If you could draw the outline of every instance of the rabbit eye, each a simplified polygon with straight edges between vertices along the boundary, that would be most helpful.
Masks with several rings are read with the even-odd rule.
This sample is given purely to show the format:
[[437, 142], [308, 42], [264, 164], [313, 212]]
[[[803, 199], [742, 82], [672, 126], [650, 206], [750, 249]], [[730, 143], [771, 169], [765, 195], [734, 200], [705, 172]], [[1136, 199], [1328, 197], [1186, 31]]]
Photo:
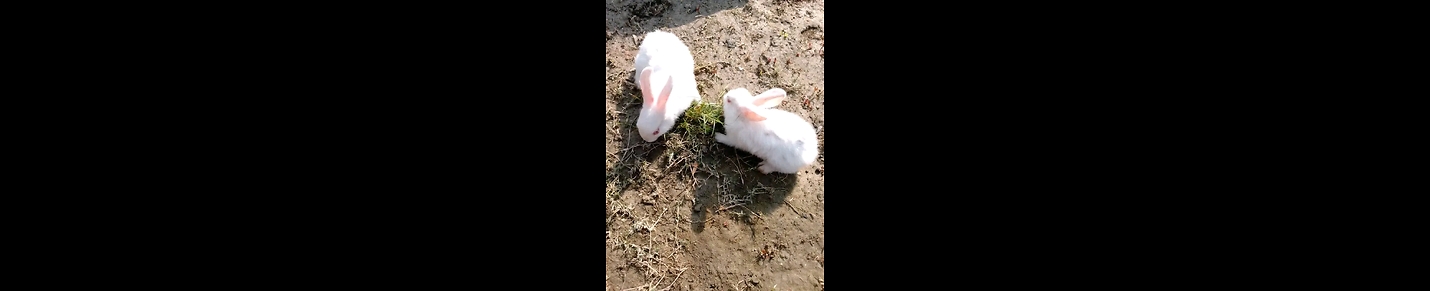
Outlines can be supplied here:
[[652, 135], [658, 134], [659, 132], [659, 130], [656, 130], [652, 132]]

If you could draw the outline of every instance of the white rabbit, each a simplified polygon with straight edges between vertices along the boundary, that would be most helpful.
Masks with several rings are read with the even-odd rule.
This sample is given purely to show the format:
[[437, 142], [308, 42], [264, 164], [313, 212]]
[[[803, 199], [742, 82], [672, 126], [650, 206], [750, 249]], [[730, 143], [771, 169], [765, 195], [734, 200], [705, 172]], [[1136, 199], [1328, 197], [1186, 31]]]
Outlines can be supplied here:
[[749, 91], [743, 88], [736, 88], [726, 93], [723, 101], [725, 134], [715, 133], [716, 141], [750, 153], [763, 159], [758, 169], [763, 173], [777, 172], [793, 174], [816, 161], [818, 157], [818, 139], [814, 127], [807, 121], [796, 114], [774, 108], [787, 96], [784, 90], [777, 88], [770, 89], [756, 96], [750, 96]]
[[676, 120], [700, 97], [694, 75], [694, 60], [687, 46], [674, 34], [657, 30], [646, 35], [639, 48], [638, 54], [635, 59], [635, 78], [643, 96], [643, 102], [636, 125], [643, 140], [652, 142], [675, 126]]

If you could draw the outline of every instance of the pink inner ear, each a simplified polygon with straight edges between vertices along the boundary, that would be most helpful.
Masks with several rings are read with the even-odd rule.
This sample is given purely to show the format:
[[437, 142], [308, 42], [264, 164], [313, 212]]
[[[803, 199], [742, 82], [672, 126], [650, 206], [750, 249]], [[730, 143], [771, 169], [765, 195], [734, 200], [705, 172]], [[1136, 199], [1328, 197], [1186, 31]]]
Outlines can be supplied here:
[[754, 102], [755, 106], [762, 107], [772, 107], [778, 105], [780, 101], [784, 100], [785, 95], [772, 95], [770, 96], [764, 96], [757, 98]]
[[743, 116], [747, 119], [751, 121], [764, 121], [766, 118], [760, 115], [756, 112], [754, 110], [744, 109], [742, 112]]
[[765, 108], [771, 108], [780, 104], [786, 96], [785, 92], [781, 89], [777, 88], [773, 88], [756, 96], [754, 101], [752, 102], [755, 106]]
[[752, 103], [756, 106], [758, 106], [762, 107], [769, 103], [772, 99], [773, 98], [758, 98]]
[[668, 99], [672, 91], [673, 87], [673, 75], [669, 76], [663, 85], [659, 96], [657, 96], [657, 101], [656, 108], [665, 108]]
[[653, 70], [650, 68], [646, 68], [641, 71], [637, 72], [638, 76], [638, 86], [641, 91], [643, 103], [650, 104], [654, 102], [655, 92], [651, 92], [651, 74]]

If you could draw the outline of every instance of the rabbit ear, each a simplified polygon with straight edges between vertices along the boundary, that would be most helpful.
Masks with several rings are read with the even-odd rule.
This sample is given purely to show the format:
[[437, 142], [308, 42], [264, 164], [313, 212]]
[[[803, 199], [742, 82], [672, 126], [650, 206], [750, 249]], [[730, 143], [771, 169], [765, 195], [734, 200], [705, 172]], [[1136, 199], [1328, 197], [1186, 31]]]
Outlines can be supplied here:
[[644, 104], [652, 104], [654, 100], [654, 92], [651, 91], [651, 76], [653, 69], [648, 67], [638, 72], [638, 85], [642, 95]]
[[780, 104], [786, 98], [786, 92], [779, 88], [772, 88], [754, 97], [752, 104], [762, 108], [772, 108]]
[[766, 120], [766, 117], [762, 116], [757, 110], [749, 108], [741, 108], [741, 113], [746, 119], [751, 121], [758, 122]]
[[673, 75], [668, 75], [666, 80], [663, 85], [660, 94], [656, 98], [656, 108], [665, 108], [665, 105], [673, 89]]

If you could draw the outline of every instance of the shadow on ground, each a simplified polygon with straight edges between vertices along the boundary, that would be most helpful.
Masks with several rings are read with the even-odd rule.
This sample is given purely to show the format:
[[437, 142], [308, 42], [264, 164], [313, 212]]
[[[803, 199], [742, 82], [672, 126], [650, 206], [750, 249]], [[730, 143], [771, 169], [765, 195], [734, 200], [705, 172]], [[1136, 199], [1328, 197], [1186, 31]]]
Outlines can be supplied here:
[[[708, 166], [709, 170], [696, 173], [695, 177], [699, 182], [694, 191], [694, 202], [692, 206], [692, 230], [702, 233], [709, 220], [709, 215], [723, 213], [732, 215], [738, 220], [749, 224], [783, 206], [790, 193], [797, 185], [798, 175], [777, 173], [761, 174], [757, 169], [762, 160], [754, 155], [714, 141], [712, 137], [706, 147], [700, 150], [703, 154], [699, 164]], [[717, 126], [717, 131], [724, 133], [723, 128]]]
[[606, 36], [607, 40], [618, 37], [629, 37], [633, 35], [641, 35], [663, 27], [674, 27], [684, 25], [693, 21], [699, 16], [709, 15], [721, 11], [745, 6], [746, 0], [708, 0], [686, 1], [658, 0], [606, 0]]
[[661, 154], [666, 152], [666, 145], [662, 142], [670, 133], [655, 142], [645, 142], [635, 131], [635, 123], [638, 118], [641, 104], [638, 88], [629, 80], [624, 80], [616, 93], [616, 109], [622, 113], [613, 118], [617, 125], [619, 150], [616, 163], [606, 175], [607, 181], [615, 183], [623, 190], [634, 185], [644, 184], [649, 179], [648, 175], [642, 172], [642, 167], [648, 163], [659, 163]]

